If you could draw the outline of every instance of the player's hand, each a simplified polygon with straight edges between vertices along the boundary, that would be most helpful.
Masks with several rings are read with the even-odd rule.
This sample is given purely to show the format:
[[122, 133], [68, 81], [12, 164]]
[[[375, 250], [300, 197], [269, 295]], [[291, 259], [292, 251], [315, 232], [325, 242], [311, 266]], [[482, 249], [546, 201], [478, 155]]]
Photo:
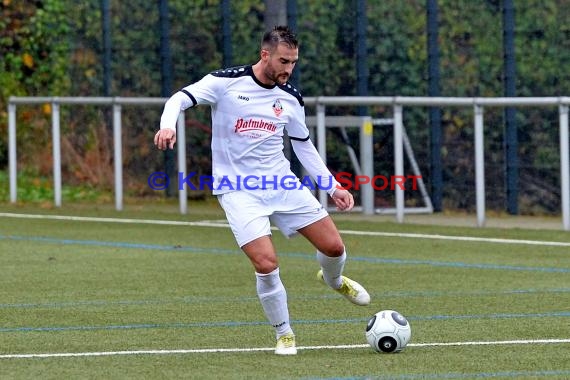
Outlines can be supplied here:
[[157, 132], [154, 138], [154, 143], [160, 150], [173, 149], [176, 141], [176, 131], [172, 129], [162, 129]]
[[338, 188], [333, 192], [332, 196], [331, 196], [337, 208], [342, 211], [349, 211], [353, 208], [354, 204], [354, 199], [351, 193], [347, 190]]

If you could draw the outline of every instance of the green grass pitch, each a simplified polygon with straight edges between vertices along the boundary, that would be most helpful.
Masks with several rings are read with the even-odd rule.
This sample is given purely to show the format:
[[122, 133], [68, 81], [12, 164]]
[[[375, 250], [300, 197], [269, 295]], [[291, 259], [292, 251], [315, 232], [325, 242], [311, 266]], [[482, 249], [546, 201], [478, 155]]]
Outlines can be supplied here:
[[[313, 248], [302, 238], [286, 239], [276, 230], [273, 237], [279, 253], [282, 278], [288, 292], [290, 313], [300, 351], [296, 357], [278, 357], [273, 354], [274, 337], [255, 294], [255, 278], [251, 265], [235, 244], [229, 228], [216, 226], [224, 217], [216, 206], [191, 205], [191, 212], [185, 216], [162, 210], [98, 211], [67, 207], [58, 210], [35, 207], [5, 207], [0, 218], [0, 379], [51, 379], [74, 378], [105, 379], [183, 379], [379, 379], [470, 378], [563, 379], [570, 378], [570, 235], [564, 231], [457, 227], [432, 225], [406, 224], [333, 214], [349, 251], [345, 274], [362, 283], [371, 292], [372, 302], [368, 307], [354, 306], [321, 284], [315, 276], [318, 269]], [[365, 344], [364, 331], [369, 316], [382, 309], [395, 309], [407, 317], [412, 327], [411, 345], [399, 354], [378, 354]], [[16, 218], [7, 214], [42, 214], [49, 218]], [[210, 225], [184, 225], [186, 221], [215, 221]], [[54, 215], [78, 216], [78, 220], [54, 219]], [[153, 224], [152, 220], [177, 221], [181, 224]], [[145, 220], [121, 223], [111, 218]]]

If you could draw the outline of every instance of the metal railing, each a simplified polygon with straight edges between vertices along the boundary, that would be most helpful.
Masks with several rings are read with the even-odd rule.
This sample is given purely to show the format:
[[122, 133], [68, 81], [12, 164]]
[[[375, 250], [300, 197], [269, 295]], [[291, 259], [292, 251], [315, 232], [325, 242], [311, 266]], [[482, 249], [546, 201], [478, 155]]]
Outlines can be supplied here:
[[[405, 106], [446, 107], [472, 107], [474, 114], [474, 148], [477, 226], [485, 226], [485, 221], [484, 131], [484, 107], [558, 107], [559, 117], [560, 170], [561, 182], [561, 207], [563, 230], [570, 230], [570, 161], [569, 138], [569, 115], [570, 97], [538, 97], [512, 98], [500, 97], [490, 98], [468, 97], [406, 97], [402, 96], [384, 97], [354, 97], [305, 97], [305, 105], [316, 106], [316, 121], [318, 149], [322, 157], [326, 157], [324, 141], [327, 106], [391, 106], [393, 110], [394, 134], [395, 175], [404, 176], [403, 123], [403, 110]], [[89, 97], [10, 97], [8, 104], [8, 123], [10, 200], [13, 204], [17, 200], [16, 105], [51, 104], [52, 110], [53, 165], [54, 181], [54, 204], [61, 207], [61, 162], [59, 105], [71, 105], [75, 104], [112, 106], [113, 114], [115, 202], [116, 210], [123, 210], [121, 119], [121, 106], [164, 105], [166, 98]], [[178, 120], [178, 165], [180, 171], [186, 172], [185, 130], [184, 113], [181, 113]], [[395, 186], [396, 208], [396, 220], [401, 224], [404, 220], [404, 190]], [[179, 191], [180, 213], [187, 213], [187, 191], [182, 187]]]

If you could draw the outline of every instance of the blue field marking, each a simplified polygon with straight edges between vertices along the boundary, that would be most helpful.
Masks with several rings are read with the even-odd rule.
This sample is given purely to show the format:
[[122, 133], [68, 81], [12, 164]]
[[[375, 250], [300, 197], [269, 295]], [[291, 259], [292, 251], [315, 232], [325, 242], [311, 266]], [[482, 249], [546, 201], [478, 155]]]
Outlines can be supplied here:
[[[74, 331], [115, 330], [154, 329], [173, 329], [180, 328], [184, 329], [199, 328], [220, 328], [254, 326], [265, 326], [269, 323], [265, 321], [218, 321], [220, 322], [162, 323], [134, 324], [120, 325], [84, 326], [57, 326], [35, 327], [4, 327], [0, 328], [0, 333], [29, 332], [51, 332]], [[407, 316], [408, 321], [430, 321], [480, 319], [505, 319], [528, 318], [570, 318], [570, 311], [554, 311], [556, 312], [532, 313], [502, 313], [471, 315], [443, 315], [421, 316]], [[351, 324], [353, 323], [364, 324], [368, 321], [368, 317], [363, 318], [339, 319], [301, 320], [292, 320], [291, 323], [295, 325], [334, 324]]]
[[92, 240], [65, 239], [36, 236], [19, 236], [9, 235], [11, 236], [0, 235], [0, 240], [7, 240], [24, 241], [48, 243], [55, 244], [88, 246], [136, 249], [147, 250], [170, 251], [183, 251], [195, 253], [232, 254], [244, 255], [241, 251], [234, 249], [202, 248], [198, 247], [186, 246], [158, 245], [150, 244], [123, 242], [119, 242]]
[[59, 309], [64, 308], [75, 308], [84, 306], [91, 307], [127, 306], [155, 305], [178, 304], [196, 304], [205, 303], [209, 304], [218, 303], [259, 302], [258, 297], [249, 297], [246, 296], [242, 297], [181, 297], [169, 299], [129, 300], [118, 300], [114, 301], [102, 300], [80, 301], [58, 302], [32, 303], [12, 303], [0, 304], [0, 309], [17, 308], [55, 308]]
[[123, 330], [146, 329], [156, 329], [197, 328], [206, 328], [210, 327], [214, 328], [219, 327], [225, 328], [232, 327], [255, 326], [267, 325], [267, 321], [253, 321], [249, 322], [245, 321], [227, 321], [223, 322], [206, 322], [184, 323], [165, 323], [163, 324], [157, 323], [124, 325], [82, 326], [64, 326], [42, 327], [26, 327], [0, 328], [0, 333], [21, 332], [51, 332], [74, 331], [85, 331], [108, 330]]
[[475, 263], [453, 262], [444, 262], [429, 260], [413, 260], [393, 259], [383, 258], [357, 257], [351, 256], [351, 260], [375, 263], [405, 265], [422, 265], [442, 267], [467, 268], [472, 269], [491, 269], [517, 271], [530, 271], [556, 273], [570, 273], [570, 268], [546, 267], [532, 267], [507, 265], [489, 264]]
[[317, 378], [313, 377], [301, 378], [304, 380], [384, 380], [388, 379], [395, 380], [435, 379], [470, 379], [493, 378], [517, 378], [540, 377], [565, 376], [570, 376], [570, 370], [537, 370], [533, 371], [508, 371], [486, 372], [458, 373], [405, 374], [375, 375], [371, 375], [355, 377], [343, 377]]
[[563, 318], [570, 317], [570, 311], [560, 311], [558, 312], [530, 313], [495, 313], [491, 314], [469, 315], [445, 315], [423, 316], [418, 316], [406, 317], [411, 321], [448, 320], [471, 319], [504, 319], [527, 318], [538, 318], [559, 317]]
[[[244, 254], [238, 250], [184, 246], [159, 245], [138, 243], [67, 239], [61, 239], [45, 237], [31, 236], [12, 236], [0, 235], [0, 240], [9, 240], [39, 242], [57, 244], [91, 246], [164, 251], [188, 252], [195, 253], [218, 254], [241, 255]], [[351, 256], [351, 260], [371, 263], [403, 265], [422, 265], [442, 267], [449, 267], [465, 269], [485, 269], [515, 271], [525, 271], [555, 273], [570, 273], [570, 268], [556, 267], [534, 267], [524, 266], [455, 262], [449, 262], [429, 260], [409, 260], [388, 258]], [[280, 257], [289, 257], [315, 260], [314, 255], [312, 254], [289, 252], [279, 252]]]
[[[32, 303], [0, 303], [0, 309], [46, 309], [53, 308], [58, 309], [67, 308], [90, 307], [133, 306], [183, 304], [246, 303], [258, 303], [259, 299], [254, 296], [242, 296], [238, 297], [216, 296], [201, 297], [197, 296], [186, 296], [184, 297], [178, 297], [155, 299], [125, 300], [87, 300], [52, 302]], [[570, 288], [548, 288], [544, 289], [512, 289], [491, 291], [485, 290], [463, 291], [391, 291], [371, 293], [374, 298], [383, 299], [391, 298], [444, 297], [493, 297], [505, 295], [522, 295], [570, 293]], [[327, 294], [309, 295], [295, 296], [297, 295], [288, 295], [289, 300], [294, 301], [322, 300], [323, 299], [338, 299], [339, 295], [335, 293]]]

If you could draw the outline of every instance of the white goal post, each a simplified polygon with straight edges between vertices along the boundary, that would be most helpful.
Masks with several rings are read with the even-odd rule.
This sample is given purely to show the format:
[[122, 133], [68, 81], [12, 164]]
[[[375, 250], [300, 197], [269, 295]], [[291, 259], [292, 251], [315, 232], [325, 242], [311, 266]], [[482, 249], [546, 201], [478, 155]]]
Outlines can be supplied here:
[[[325, 116], [324, 127], [318, 128], [318, 116], [306, 116], [306, 122], [313, 135], [313, 129], [317, 129], [316, 138], [317, 148], [322, 159], [326, 164], [327, 158], [326, 137], [324, 129], [329, 128], [335, 128], [339, 129], [344, 139], [347, 140], [346, 128], [357, 128], [359, 132], [360, 161], [351, 145], [345, 141], [347, 152], [357, 178], [366, 178], [369, 182], [360, 184], [361, 200], [361, 207], [355, 206], [354, 211], [369, 215], [376, 214], [397, 214], [397, 208], [375, 208], [374, 203], [374, 186], [371, 180], [377, 176], [374, 172], [373, 131], [376, 126], [394, 126], [395, 122], [394, 118], [373, 118], [369, 116]], [[427, 190], [404, 126], [402, 126], [402, 148], [411, 166], [414, 177], [415, 184], [420, 192], [421, 197], [424, 203], [424, 207], [404, 207], [404, 213], [433, 213], [433, 206]], [[334, 212], [335, 208], [328, 207], [328, 194], [324, 191], [318, 191], [318, 197], [322, 206]], [[400, 156], [396, 153], [396, 159]], [[396, 161], [395, 166], [400, 165]]]

